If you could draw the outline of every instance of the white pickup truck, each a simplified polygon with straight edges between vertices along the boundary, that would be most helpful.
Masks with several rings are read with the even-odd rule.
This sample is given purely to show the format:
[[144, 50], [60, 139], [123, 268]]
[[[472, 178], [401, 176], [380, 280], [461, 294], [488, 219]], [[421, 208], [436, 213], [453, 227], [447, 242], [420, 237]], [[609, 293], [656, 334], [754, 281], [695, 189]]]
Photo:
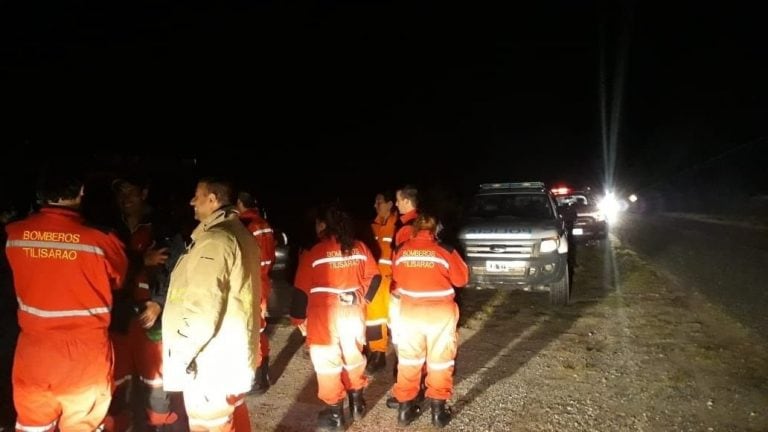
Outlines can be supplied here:
[[483, 183], [473, 198], [458, 236], [470, 271], [470, 284], [477, 286], [489, 286], [500, 288], [549, 291], [551, 305], [566, 305], [570, 296], [570, 285], [568, 263], [568, 235], [563, 218], [558, 213], [555, 199], [542, 182], [520, 182], [516, 183]]

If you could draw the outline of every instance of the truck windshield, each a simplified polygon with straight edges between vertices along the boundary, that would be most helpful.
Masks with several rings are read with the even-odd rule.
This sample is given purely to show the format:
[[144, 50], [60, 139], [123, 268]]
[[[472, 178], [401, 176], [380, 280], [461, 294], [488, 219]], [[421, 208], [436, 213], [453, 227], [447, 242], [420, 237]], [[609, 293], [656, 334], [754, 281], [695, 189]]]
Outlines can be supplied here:
[[485, 218], [494, 217], [511, 217], [541, 219], [550, 219], [554, 217], [554, 213], [551, 207], [550, 200], [546, 194], [494, 194], [480, 195], [476, 196], [469, 210], [469, 217], [481, 217]]

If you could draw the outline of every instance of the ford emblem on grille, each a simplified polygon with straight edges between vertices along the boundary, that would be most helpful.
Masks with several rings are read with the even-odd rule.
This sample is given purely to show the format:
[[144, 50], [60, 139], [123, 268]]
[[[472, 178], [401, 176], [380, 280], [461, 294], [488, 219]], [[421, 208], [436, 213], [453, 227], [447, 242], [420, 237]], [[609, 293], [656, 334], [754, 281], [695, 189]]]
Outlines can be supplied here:
[[490, 249], [491, 252], [498, 253], [502, 253], [506, 251], [506, 247], [504, 246], [491, 246]]

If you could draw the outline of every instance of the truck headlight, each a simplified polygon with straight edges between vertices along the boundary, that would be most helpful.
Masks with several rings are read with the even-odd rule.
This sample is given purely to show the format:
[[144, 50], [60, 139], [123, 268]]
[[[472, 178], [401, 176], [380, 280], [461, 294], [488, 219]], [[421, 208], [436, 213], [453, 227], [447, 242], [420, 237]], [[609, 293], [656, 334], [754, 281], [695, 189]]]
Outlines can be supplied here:
[[540, 245], [540, 252], [543, 253], [548, 253], [554, 251], [558, 249], [558, 242], [559, 242], [557, 238], [552, 238], [554, 239], [547, 239], [542, 241]]

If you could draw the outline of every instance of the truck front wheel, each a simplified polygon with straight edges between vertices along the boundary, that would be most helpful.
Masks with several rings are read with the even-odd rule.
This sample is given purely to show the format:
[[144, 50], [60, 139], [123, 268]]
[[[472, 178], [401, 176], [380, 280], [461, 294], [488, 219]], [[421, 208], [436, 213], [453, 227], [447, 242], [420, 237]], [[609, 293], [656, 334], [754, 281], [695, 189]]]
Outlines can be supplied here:
[[568, 264], [566, 264], [562, 278], [558, 281], [550, 285], [550, 304], [556, 306], [564, 306], [569, 303], [570, 293], [570, 281]]

